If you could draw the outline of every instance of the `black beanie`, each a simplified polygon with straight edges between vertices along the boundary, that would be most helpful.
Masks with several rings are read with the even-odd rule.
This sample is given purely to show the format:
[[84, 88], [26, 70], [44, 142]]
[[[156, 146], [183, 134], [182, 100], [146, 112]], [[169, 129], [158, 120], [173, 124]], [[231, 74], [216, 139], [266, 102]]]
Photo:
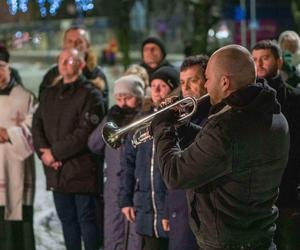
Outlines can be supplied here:
[[152, 73], [151, 78], [151, 82], [155, 79], [159, 79], [164, 81], [164, 82], [170, 86], [171, 90], [172, 90], [176, 89], [179, 85], [180, 80], [179, 79], [179, 71], [174, 68], [175, 67], [167, 66], [163, 66]]
[[149, 37], [145, 39], [142, 44], [142, 56], [143, 54], [143, 49], [145, 45], [149, 43], [153, 43], [157, 45], [161, 50], [163, 55], [163, 60], [166, 56], [166, 51], [165, 47], [163, 43], [159, 38], [155, 37]]
[[2, 44], [0, 44], [0, 61], [5, 61], [7, 63], [9, 62], [9, 58], [10, 56], [8, 51], [6, 47]]

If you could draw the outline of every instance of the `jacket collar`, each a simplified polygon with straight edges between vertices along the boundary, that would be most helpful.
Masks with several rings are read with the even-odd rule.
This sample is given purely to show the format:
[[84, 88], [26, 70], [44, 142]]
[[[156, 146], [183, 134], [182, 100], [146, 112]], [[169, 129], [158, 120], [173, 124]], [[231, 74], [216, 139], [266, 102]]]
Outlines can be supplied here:
[[18, 85], [17, 84], [17, 83], [13, 77], [12, 76], [8, 84], [4, 89], [0, 89], [0, 95], [9, 95], [14, 86]]

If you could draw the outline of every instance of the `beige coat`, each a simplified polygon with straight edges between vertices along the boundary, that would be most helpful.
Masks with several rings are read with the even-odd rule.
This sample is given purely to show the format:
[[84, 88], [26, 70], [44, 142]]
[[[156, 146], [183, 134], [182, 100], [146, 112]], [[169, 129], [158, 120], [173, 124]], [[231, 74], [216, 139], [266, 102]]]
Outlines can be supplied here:
[[22, 205], [33, 205], [34, 185], [35, 175], [33, 153], [31, 130], [32, 116], [36, 105], [34, 96], [28, 91], [18, 84], [11, 91], [9, 95], [0, 95], [0, 127], [6, 128], [9, 136], [10, 142], [4, 143], [0, 143], [0, 205], [5, 207], [5, 220], [22, 220]]

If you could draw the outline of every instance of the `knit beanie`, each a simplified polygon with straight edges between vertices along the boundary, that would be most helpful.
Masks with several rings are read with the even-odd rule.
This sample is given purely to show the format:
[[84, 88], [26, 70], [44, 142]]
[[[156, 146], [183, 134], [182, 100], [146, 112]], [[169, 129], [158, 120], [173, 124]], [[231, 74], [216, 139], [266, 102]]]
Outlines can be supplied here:
[[144, 91], [145, 85], [142, 79], [135, 75], [131, 74], [129, 75], [123, 76], [115, 81], [114, 86], [114, 95], [119, 94], [129, 94], [140, 98], [144, 97]]
[[163, 81], [167, 84], [168, 84], [171, 89], [172, 90], [176, 89], [179, 85], [180, 80], [179, 79], [179, 71], [174, 68], [175, 67], [168, 66], [164, 66], [154, 71], [154, 72], [151, 76], [151, 82], [155, 79], [159, 79]]
[[166, 51], [165, 47], [163, 43], [159, 38], [155, 37], [149, 37], [145, 39], [142, 44], [142, 56], [143, 54], [143, 50], [145, 45], [149, 43], [153, 43], [157, 45], [160, 48], [163, 55], [163, 60], [166, 56]]
[[8, 51], [6, 47], [2, 44], [0, 44], [0, 61], [5, 61], [7, 64], [9, 61], [10, 56]]

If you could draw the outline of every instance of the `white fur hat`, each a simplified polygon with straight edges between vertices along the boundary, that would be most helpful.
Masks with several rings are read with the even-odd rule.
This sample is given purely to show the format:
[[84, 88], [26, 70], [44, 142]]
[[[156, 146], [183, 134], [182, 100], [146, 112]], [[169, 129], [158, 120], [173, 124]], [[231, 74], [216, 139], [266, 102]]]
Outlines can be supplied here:
[[144, 91], [145, 85], [142, 79], [136, 75], [131, 74], [129, 75], [123, 76], [115, 81], [114, 86], [114, 95], [119, 94], [130, 94], [137, 97], [144, 97]]

